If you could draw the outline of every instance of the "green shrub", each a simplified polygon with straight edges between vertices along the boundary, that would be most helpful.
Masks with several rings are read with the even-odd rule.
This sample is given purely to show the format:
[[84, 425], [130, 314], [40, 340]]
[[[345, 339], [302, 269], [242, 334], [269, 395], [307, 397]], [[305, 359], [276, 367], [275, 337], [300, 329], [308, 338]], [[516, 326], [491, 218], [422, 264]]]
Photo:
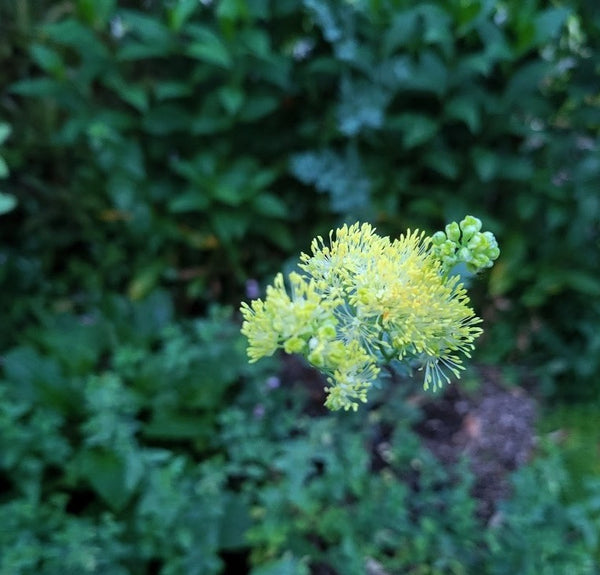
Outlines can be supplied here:
[[13, 575], [74, 573], [173, 574], [216, 574], [232, 572], [309, 574], [321, 571], [350, 574], [378, 568], [394, 573], [462, 574], [545, 573], [593, 573], [592, 553], [599, 539], [598, 487], [585, 498], [563, 507], [562, 492], [569, 484], [559, 457], [541, 459], [516, 475], [514, 497], [504, 505], [495, 527], [486, 530], [475, 514], [476, 502], [470, 495], [472, 479], [466, 465], [444, 469], [412, 429], [421, 416], [401, 385], [374, 388], [369, 411], [321, 415], [322, 396], [311, 398], [307, 380], [278, 380], [280, 366], [276, 360], [248, 368], [243, 341], [227, 310], [216, 308], [201, 320], [174, 323], [170, 301], [165, 294], [158, 293], [134, 305], [114, 297], [84, 315], [52, 314], [22, 335], [21, 345], [4, 353], [0, 383], [0, 511], [5, 520], [0, 531], [0, 574]]
[[178, 309], [202, 311], [211, 300], [236, 301], [244, 279], [270, 277], [287, 255], [306, 248], [310, 238], [342, 220], [360, 217], [395, 235], [410, 226], [432, 230], [466, 212], [489, 220], [504, 250], [502, 260], [489, 278], [488, 360], [534, 364], [550, 389], [558, 382], [563, 393], [579, 396], [598, 393], [598, 277], [600, 208], [596, 187], [599, 114], [593, 51], [600, 39], [597, 3], [582, 0], [558, 5], [543, 0], [494, 2], [388, 0], [332, 3], [322, 0], [267, 2], [263, 0], [153, 3], [71, 0], [61, 4], [26, 1], [2, 4], [0, 52], [9, 64], [1, 70], [0, 116], [14, 128], [2, 154], [12, 171], [1, 192], [17, 200], [19, 208], [3, 216], [0, 282], [13, 304], [7, 314], [19, 328], [49, 302], [73, 308], [99, 290], [115, 289], [139, 299], [160, 285], [176, 292]]

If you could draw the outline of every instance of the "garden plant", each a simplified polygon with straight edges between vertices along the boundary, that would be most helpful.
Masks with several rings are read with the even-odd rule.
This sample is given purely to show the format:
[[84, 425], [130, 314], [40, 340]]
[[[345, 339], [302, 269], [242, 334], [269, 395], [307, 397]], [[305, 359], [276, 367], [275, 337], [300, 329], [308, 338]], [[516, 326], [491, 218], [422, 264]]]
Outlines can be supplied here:
[[0, 0], [0, 575], [598, 575], [600, 558], [600, 462], [595, 455], [600, 438], [600, 291], [599, 100], [600, 4], [594, 0]]

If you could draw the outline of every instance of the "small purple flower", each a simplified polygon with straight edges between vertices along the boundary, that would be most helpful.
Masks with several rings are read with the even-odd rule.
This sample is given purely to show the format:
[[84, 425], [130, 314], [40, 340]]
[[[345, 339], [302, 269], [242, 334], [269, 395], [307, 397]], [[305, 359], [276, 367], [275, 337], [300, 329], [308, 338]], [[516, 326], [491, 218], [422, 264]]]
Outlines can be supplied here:
[[246, 294], [248, 298], [253, 299], [257, 299], [260, 295], [260, 288], [258, 282], [254, 279], [250, 279], [246, 281]]
[[281, 383], [279, 378], [275, 376], [270, 376], [266, 381], [266, 387], [270, 390], [276, 389], [280, 387]]
[[261, 419], [264, 417], [265, 413], [265, 409], [264, 405], [260, 404], [258, 404], [254, 407], [253, 411], [253, 415], [255, 419]]

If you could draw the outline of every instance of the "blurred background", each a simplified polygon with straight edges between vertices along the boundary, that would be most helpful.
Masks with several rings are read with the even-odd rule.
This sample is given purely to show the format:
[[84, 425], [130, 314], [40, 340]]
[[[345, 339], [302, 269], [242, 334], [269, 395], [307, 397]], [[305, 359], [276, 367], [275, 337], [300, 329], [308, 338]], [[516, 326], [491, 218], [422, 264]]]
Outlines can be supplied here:
[[[597, 0], [0, 0], [0, 574], [267, 575], [592, 575], [600, 572], [600, 8]], [[472, 284], [472, 300], [486, 331], [464, 378], [436, 395], [422, 392], [419, 378], [384, 379], [358, 414], [328, 413], [323, 408], [323, 381], [310, 369], [287, 356], [248, 366], [238, 310], [240, 300], [259, 297], [275, 272], [288, 269], [313, 238], [344, 222], [368, 221], [392, 237], [416, 226], [431, 233], [469, 212], [496, 234], [503, 253], [494, 268]]]

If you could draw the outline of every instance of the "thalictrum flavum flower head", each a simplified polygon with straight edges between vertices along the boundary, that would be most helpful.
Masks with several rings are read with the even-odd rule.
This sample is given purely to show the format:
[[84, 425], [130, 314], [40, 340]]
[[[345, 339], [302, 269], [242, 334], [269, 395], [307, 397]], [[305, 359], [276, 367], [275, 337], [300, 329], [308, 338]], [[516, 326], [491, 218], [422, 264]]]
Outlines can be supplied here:
[[251, 362], [280, 350], [303, 355], [311, 364], [326, 374], [328, 381], [326, 405], [332, 409], [357, 409], [360, 402], [366, 402], [368, 391], [378, 374], [382, 365], [394, 359], [417, 365], [424, 370], [424, 386], [437, 388], [450, 381], [451, 376], [459, 377], [463, 359], [470, 356], [474, 341], [482, 331], [458, 276], [449, 276], [449, 270], [459, 261], [464, 261], [474, 269], [489, 267], [498, 254], [496, 239], [488, 232], [481, 234], [481, 221], [468, 215], [460, 224], [453, 223], [430, 238], [420, 231], [409, 231], [395, 240], [377, 235], [369, 223], [345, 225], [330, 234], [327, 243], [320, 236], [312, 242], [310, 254], [301, 254], [298, 266], [302, 273], [290, 273], [286, 284], [281, 273], [267, 289], [265, 298], [242, 304], [241, 309], [244, 320], [241, 332], [248, 338], [248, 354]]

